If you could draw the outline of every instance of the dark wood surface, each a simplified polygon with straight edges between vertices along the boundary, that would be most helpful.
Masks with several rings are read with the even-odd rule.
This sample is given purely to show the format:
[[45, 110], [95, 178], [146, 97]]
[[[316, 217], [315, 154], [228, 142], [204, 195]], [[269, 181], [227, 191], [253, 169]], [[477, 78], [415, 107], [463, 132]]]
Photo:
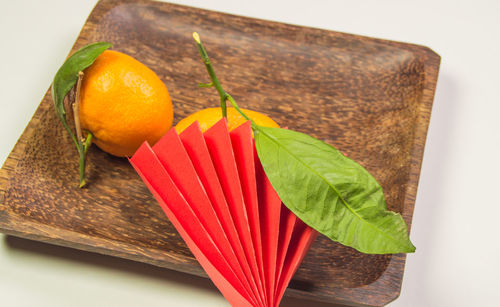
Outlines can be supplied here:
[[[92, 12], [73, 48], [72, 52], [88, 43], [105, 40], [114, 43], [114, 49], [130, 54], [153, 69], [166, 84], [174, 104], [175, 122], [189, 114], [205, 107], [218, 105], [218, 96], [214, 89], [199, 89], [196, 83], [209, 81], [191, 35], [193, 31], [199, 32], [206, 46], [222, 84], [242, 106], [268, 114], [282, 126], [307, 133], [332, 144], [367, 168], [383, 186], [390, 209], [401, 213], [410, 226], [440, 60], [439, 56], [425, 47], [241, 17], [170, 4], [145, 1], [104, 0]], [[126, 159], [112, 157], [93, 146], [88, 156], [88, 189], [78, 189], [78, 159], [74, 146], [56, 117], [48, 91], [0, 172], [0, 230], [7, 234], [134, 260], [201, 276], [206, 276]], [[406, 255], [365, 255], [319, 236], [292, 282], [286, 295], [309, 299], [353, 305], [384, 305], [399, 296]]]

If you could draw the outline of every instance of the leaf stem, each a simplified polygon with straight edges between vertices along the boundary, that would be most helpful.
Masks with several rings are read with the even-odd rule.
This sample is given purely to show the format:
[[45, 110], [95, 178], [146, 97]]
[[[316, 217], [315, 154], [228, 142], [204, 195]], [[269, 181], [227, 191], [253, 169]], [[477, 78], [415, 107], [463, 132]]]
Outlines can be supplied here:
[[227, 98], [231, 103], [234, 108], [247, 120], [250, 120], [252, 123], [253, 125], [253, 122], [239, 107], [234, 99], [231, 95], [227, 94]]
[[225, 92], [220, 83], [215, 73], [209, 57], [203, 45], [197, 32], [193, 32], [193, 37], [197, 45], [199, 51], [208, 73], [212, 81], [211, 83], [207, 84], [203, 84], [202, 87], [209, 87], [214, 86], [218, 92], [220, 96], [220, 103], [223, 117], [227, 117], [227, 111], [226, 100], [228, 99], [229, 93]]

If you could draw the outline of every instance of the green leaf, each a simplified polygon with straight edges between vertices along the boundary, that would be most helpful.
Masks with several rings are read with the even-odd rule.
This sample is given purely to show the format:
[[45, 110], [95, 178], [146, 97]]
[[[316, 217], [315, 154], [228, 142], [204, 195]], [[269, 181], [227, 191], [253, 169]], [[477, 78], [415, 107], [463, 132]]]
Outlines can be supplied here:
[[66, 111], [64, 107], [64, 99], [68, 93], [74, 86], [78, 79], [78, 73], [90, 66], [101, 53], [112, 46], [112, 44], [107, 42], [97, 42], [83, 47], [70, 56], [60, 68], [54, 78], [52, 86], [52, 95], [57, 115], [65, 128], [70, 134], [78, 149], [79, 148], [79, 144], [74, 134], [69, 127], [66, 118]]
[[384, 195], [381, 187], [373, 177], [361, 165], [346, 157], [335, 148], [321, 141], [302, 133], [284, 129], [264, 127], [253, 125], [257, 152], [268, 178], [285, 205], [308, 225], [335, 241], [354, 248], [365, 253], [379, 254], [407, 252], [414, 252], [415, 248], [409, 239], [407, 227], [400, 214], [387, 211]]

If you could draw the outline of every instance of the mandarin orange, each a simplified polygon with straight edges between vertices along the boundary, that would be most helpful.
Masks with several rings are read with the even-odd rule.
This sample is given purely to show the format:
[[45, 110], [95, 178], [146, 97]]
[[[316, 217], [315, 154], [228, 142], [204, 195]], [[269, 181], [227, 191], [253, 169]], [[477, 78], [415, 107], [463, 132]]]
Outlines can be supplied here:
[[[213, 108], [207, 108], [196, 112], [179, 121], [175, 128], [179, 134], [190, 125], [197, 120], [200, 125], [202, 132], [205, 132], [222, 118], [222, 111], [220, 107], [215, 107]], [[255, 111], [244, 109], [240, 109], [258, 125], [269, 127], [274, 127], [278, 128], [279, 126], [276, 122], [269, 117], [261, 113]], [[230, 131], [247, 121], [245, 119], [234, 107], [227, 107], [227, 117], [228, 127]]]
[[132, 57], [117, 51], [105, 50], [90, 67], [85, 70], [80, 93], [79, 115], [82, 128], [93, 134], [93, 142], [101, 149], [115, 156], [131, 156], [143, 142], [148, 141], [152, 146], [171, 127], [173, 118], [173, 107], [167, 88], [157, 75], [149, 68]]

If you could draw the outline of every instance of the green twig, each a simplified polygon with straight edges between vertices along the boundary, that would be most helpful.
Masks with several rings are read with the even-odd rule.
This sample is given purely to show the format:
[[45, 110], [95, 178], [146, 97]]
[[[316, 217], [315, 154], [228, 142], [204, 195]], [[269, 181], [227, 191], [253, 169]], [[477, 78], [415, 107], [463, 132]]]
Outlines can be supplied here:
[[80, 183], [79, 187], [82, 188], [86, 185], [85, 174], [85, 161], [86, 155], [84, 154], [84, 150], [79, 148], [78, 153], [79, 151], [79, 156], [80, 174]]
[[203, 45], [197, 32], [193, 32], [193, 37], [196, 43], [203, 61], [206, 67], [208, 73], [212, 81], [211, 83], [207, 84], [202, 87], [209, 87], [214, 86], [217, 90], [220, 96], [220, 103], [223, 117], [227, 117], [227, 112], [226, 101], [229, 95], [225, 92], [220, 83], [214, 71], [207, 53]]
[[86, 184], [85, 171], [86, 157], [88, 150], [92, 143], [92, 139], [93, 137], [92, 133], [88, 132], [87, 136], [84, 142], [82, 142], [78, 148], [79, 157], [80, 175], [80, 183], [79, 187], [81, 188], [85, 186]]
[[193, 32], [193, 37], [196, 43], [199, 50], [204, 63], [207, 69], [208, 74], [209, 74], [212, 81], [211, 83], [207, 84], [200, 83], [199, 86], [202, 87], [208, 87], [215, 86], [220, 96], [222, 113], [223, 117], [227, 117], [226, 100], [229, 100], [231, 104], [246, 120], [250, 120], [252, 122], [252, 126], [256, 125], [238, 106], [236, 102], [232, 96], [225, 91], [218, 80], [211, 63], [207, 53], [203, 45], [197, 32]]

